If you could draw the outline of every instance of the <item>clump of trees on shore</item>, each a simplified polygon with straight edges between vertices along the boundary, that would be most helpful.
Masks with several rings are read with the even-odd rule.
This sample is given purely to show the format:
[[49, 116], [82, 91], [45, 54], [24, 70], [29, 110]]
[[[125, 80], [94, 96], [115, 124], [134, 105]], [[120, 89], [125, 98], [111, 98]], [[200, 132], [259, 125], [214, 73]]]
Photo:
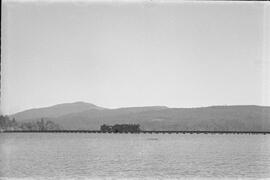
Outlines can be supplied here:
[[140, 132], [140, 125], [138, 124], [117, 124], [112, 126], [104, 124], [100, 127], [100, 130], [103, 132], [123, 133], [128, 133], [128, 132], [132, 133], [136, 133]]
[[7, 116], [0, 115], [0, 131], [12, 131], [14, 130], [19, 131], [17, 130], [26, 131], [30, 131], [28, 130], [37, 131], [55, 130], [59, 130], [61, 129], [59, 125], [54, 123], [54, 122], [47, 120], [49, 121], [47, 121], [42, 118], [42, 119], [38, 121], [28, 122], [17, 122], [14, 117], [12, 120]]

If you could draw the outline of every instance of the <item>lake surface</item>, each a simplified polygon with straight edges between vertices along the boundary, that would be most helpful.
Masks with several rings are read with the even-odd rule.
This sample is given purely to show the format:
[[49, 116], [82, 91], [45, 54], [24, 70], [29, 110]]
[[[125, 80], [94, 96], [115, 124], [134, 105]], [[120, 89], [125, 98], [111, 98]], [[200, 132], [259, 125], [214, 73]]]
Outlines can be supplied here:
[[0, 178], [5, 179], [23, 178], [42, 179], [101, 179], [105, 178], [124, 179], [128, 178], [135, 179], [145, 178], [152, 179], [205, 178], [270, 178], [270, 135], [233, 135], [173, 134], [74, 134], [32, 133], [2, 133], [0, 136]]

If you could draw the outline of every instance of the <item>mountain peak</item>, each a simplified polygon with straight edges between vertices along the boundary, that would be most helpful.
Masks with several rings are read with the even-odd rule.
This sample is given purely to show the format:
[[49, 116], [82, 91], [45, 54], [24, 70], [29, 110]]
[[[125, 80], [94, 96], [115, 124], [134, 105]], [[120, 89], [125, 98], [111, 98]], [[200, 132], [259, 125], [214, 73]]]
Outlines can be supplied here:
[[93, 109], [100, 110], [105, 109], [105, 108], [94, 105], [95, 104], [87, 103], [82, 101], [78, 101], [76, 102], [59, 104], [47, 107], [37, 108], [35, 108], [24, 111], [11, 115], [11, 117], [13, 117], [19, 120], [28, 120], [32, 119], [49, 118], [54, 118], [65, 115], [73, 113], [77, 113]]
[[94, 105], [94, 104], [81, 101], [75, 101], [77, 102], [66, 103], [58, 104], [51, 106], [50, 106], [46, 108], [55, 107], [86, 107], [98, 109], [104, 109], [104, 108]]

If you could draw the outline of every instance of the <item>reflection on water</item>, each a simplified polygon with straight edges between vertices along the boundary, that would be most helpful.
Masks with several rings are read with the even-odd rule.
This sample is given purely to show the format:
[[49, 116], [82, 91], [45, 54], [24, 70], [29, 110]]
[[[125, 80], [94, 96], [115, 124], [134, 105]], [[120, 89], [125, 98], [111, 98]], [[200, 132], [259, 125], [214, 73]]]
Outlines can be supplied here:
[[13, 178], [48, 178], [63, 179], [70, 178], [74, 179], [81, 178], [104, 178], [108, 177], [117, 178], [171, 178], [216, 177], [239, 178], [263, 178], [270, 177], [270, 135], [221, 135], [161, 134], [72, 134], [26, 133], [16, 134], [0, 134], [0, 177]]
[[147, 138], [147, 140], [158, 140], [158, 138]]

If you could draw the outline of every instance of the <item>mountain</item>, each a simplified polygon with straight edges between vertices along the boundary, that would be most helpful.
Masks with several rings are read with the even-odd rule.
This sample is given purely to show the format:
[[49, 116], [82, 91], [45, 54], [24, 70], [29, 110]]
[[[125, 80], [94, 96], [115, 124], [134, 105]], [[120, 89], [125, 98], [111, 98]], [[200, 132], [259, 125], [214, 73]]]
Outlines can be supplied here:
[[[124, 123], [136, 123], [140, 124], [142, 129], [149, 130], [205, 130], [228, 131], [270, 131], [270, 107], [256, 106], [249, 105], [251, 106], [216, 106], [197, 108], [169, 108], [165, 106], [134, 107], [113, 109], [99, 108], [87, 108], [82, 111], [78, 111], [72, 112], [70, 111], [54, 117], [50, 116], [50, 120], [60, 125], [66, 129], [88, 129], [95, 130], [99, 129], [102, 124], [111, 124], [109, 125]], [[23, 111], [20, 115], [22, 119], [18, 116], [14, 115], [18, 121], [27, 119]], [[42, 114], [43, 115], [49, 117], [48, 115]]]
[[104, 109], [104, 108], [96, 106], [96, 105], [88, 103], [82, 102], [77, 102], [73, 103], [68, 103], [60, 104], [48, 107], [39, 108], [33, 109], [31, 109], [17, 113], [13, 115], [10, 116], [18, 120], [28, 120], [46, 118], [48, 119], [53, 118], [57, 118], [57, 117], [73, 113], [77, 113], [93, 109], [99, 110]]

